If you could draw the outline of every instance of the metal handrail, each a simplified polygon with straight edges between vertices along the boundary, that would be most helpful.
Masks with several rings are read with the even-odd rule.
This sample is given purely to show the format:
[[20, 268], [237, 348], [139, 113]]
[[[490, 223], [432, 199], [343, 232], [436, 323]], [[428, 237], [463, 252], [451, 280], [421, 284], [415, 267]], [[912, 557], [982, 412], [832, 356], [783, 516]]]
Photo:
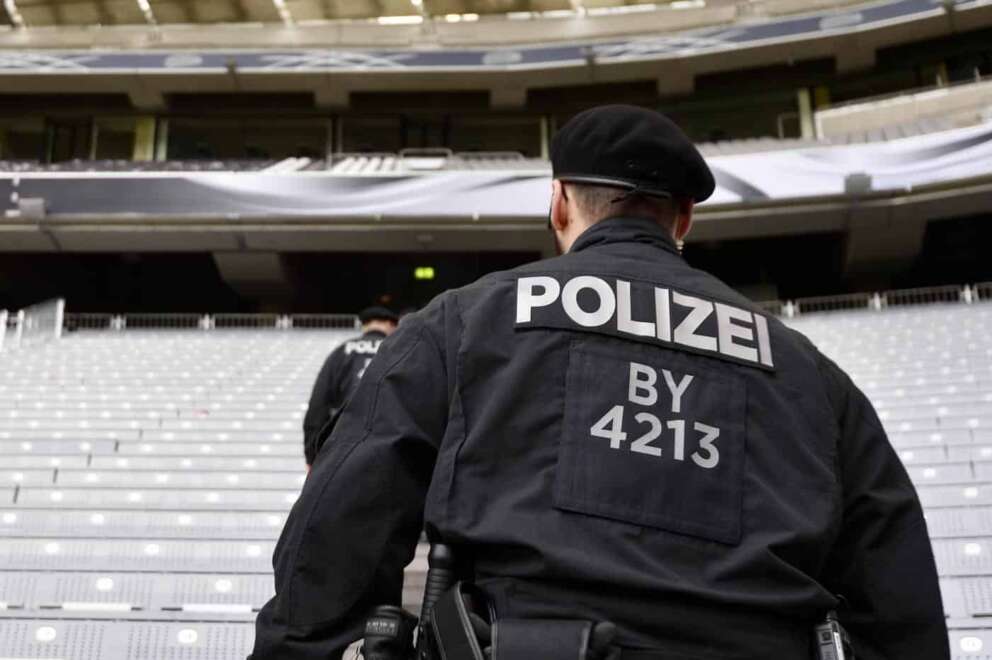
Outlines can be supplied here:
[[[196, 314], [146, 314], [73, 313], [65, 314], [64, 326], [67, 330], [86, 329], [110, 330], [139, 329], [268, 329], [279, 330], [302, 329], [321, 329], [353, 330], [360, 327], [357, 316], [348, 314], [308, 314], [282, 315], [273, 313], [200, 315]], [[885, 292], [869, 292], [755, 302], [756, 307], [770, 315], [788, 317], [804, 314], [837, 311], [866, 310], [881, 310], [887, 307], [898, 307], [948, 303], [969, 304], [980, 301], [992, 301], [992, 281], [970, 285], [952, 285], [892, 290]]]
[[123, 328], [138, 329], [152, 329], [189, 328], [194, 329], [200, 327], [205, 315], [187, 313], [168, 314], [162, 313], [154, 314], [148, 313], [122, 314]]
[[870, 308], [874, 294], [870, 293], [855, 293], [832, 296], [824, 296], [796, 299], [794, 302], [797, 313], [805, 313], [859, 309], [866, 309]]
[[353, 315], [337, 314], [307, 314], [303, 315], [293, 315], [289, 317], [290, 323], [289, 327], [295, 328], [312, 329], [356, 329], [360, 326], [357, 316]]
[[939, 303], [941, 302], [950, 303], [962, 302], [964, 298], [964, 289], [960, 286], [941, 286], [934, 287], [894, 290], [881, 294], [886, 306], [904, 306]]
[[249, 314], [245, 313], [239, 314], [227, 313], [225, 314], [216, 314], [212, 316], [213, 322], [212, 327], [219, 328], [275, 328], [280, 327], [280, 321], [284, 316], [276, 314]]

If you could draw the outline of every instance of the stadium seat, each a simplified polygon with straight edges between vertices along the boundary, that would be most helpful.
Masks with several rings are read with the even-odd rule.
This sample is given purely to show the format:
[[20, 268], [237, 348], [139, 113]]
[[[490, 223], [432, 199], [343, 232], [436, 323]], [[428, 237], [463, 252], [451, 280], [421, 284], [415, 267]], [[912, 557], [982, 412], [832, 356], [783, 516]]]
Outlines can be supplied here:
[[[61, 657], [226, 658], [242, 656], [251, 648], [253, 615], [272, 593], [270, 558], [274, 544], [303, 481], [300, 424], [314, 376], [327, 352], [349, 332], [310, 330], [226, 330], [78, 331], [50, 344], [4, 353], [5, 369], [0, 375], [0, 576], [0, 639], [12, 640], [3, 651], [13, 657]], [[992, 641], [984, 623], [992, 613], [992, 339], [985, 329], [992, 320], [992, 304], [953, 305], [805, 314], [788, 321], [847, 369], [871, 398], [924, 503], [952, 633], [950, 641], [957, 659], [978, 658]], [[416, 612], [426, 571], [425, 547], [407, 570], [404, 604]]]

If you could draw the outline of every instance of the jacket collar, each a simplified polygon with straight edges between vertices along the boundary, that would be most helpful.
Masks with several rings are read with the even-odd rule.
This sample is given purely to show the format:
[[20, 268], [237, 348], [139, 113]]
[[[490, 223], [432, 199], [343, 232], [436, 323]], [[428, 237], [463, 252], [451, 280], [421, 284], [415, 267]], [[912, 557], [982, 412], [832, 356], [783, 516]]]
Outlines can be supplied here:
[[615, 243], [641, 243], [659, 247], [675, 255], [679, 254], [674, 241], [670, 235], [652, 219], [640, 217], [613, 217], [599, 222], [584, 231], [576, 240], [568, 253], [578, 252], [594, 246]]

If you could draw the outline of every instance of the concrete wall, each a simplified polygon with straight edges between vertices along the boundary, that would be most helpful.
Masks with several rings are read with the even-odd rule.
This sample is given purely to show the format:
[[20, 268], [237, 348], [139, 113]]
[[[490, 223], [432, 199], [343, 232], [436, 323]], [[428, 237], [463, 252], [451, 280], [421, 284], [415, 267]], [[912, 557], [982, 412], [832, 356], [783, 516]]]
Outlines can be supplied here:
[[911, 124], [929, 119], [945, 120], [956, 126], [965, 126], [978, 123], [986, 119], [992, 119], [992, 79], [979, 82], [957, 85], [821, 110], [815, 113], [816, 130], [819, 137], [828, 138], [875, 130], [891, 126]]

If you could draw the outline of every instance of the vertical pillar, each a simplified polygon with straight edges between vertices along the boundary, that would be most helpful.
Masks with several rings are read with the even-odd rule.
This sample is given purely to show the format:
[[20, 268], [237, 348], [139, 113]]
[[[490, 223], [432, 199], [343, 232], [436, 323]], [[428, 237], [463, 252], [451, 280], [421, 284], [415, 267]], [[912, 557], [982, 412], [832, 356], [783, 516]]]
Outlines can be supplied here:
[[325, 140], [323, 152], [323, 156], [329, 167], [332, 158], [335, 151], [336, 142], [335, 123], [335, 118], [332, 116], [325, 120]]
[[136, 161], [150, 161], [155, 160], [156, 150], [156, 118], [153, 116], [140, 116], [136, 118], [134, 128], [134, 141], [132, 159]]
[[942, 61], [937, 65], [937, 70], [935, 84], [937, 86], [946, 86], [949, 82], [949, 76], [946, 61]]
[[540, 155], [542, 159], [547, 160], [550, 158], [550, 125], [551, 121], [549, 115], [542, 115], [540, 118]]
[[809, 88], [801, 88], [797, 93], [797, 101], [801, 133], [802, 139], [811, 139], [815, 137], [815, 133], [812, 108], [812, 99]]
[[339, 115], [335, 115], [334, 122], [335, 126], [334, 153], [339, 154], [343, 152], [344, 148], [344, 119]]
[[167, 118], [160, 118], [157, 123], [155, 134], [156, 138], [154, 156], [154, 161], [164, 161], [168, 159], [168, 132], [169, 124]]
[[99, 133], [99, 125], [95, 117], [90, 122], [90, 130], [87, 159], [92, 160], [96, 160], [97, 156]]

